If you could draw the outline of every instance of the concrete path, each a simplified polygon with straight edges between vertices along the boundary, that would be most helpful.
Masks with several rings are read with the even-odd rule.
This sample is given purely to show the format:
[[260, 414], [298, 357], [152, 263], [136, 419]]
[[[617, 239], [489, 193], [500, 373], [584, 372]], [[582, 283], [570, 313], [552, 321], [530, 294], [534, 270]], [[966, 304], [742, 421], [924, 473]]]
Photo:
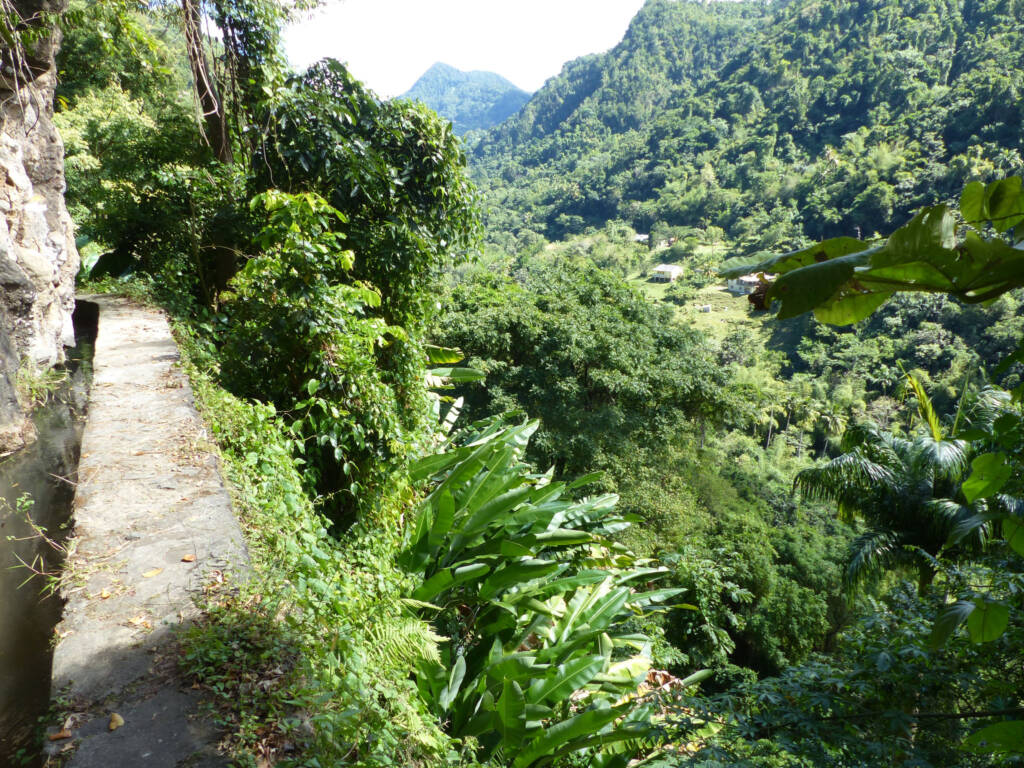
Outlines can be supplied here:
[[[64, 750], [67, 768], [221, 766], [214, 727], [202, 719], [198, 695], [184, 685], [177, 674], [174, 629], [195, 615], [194, 597], [212, 579], [245, 572], [247, 560], [243, 539], [185, 377], [173, 366], [179, 355], [164, 314], [116, 297], [84, 297], [101, 305], [93, 378], [75, 503], [72, 554], [67, 564], [66, 607], [55, 650], [52, 693], [70, 717], [72, 739], [55, 740], [46, 747], [51, 754]], [[108, 728], [112, 712], [124, 719], [124, 725], [111, 732]]]

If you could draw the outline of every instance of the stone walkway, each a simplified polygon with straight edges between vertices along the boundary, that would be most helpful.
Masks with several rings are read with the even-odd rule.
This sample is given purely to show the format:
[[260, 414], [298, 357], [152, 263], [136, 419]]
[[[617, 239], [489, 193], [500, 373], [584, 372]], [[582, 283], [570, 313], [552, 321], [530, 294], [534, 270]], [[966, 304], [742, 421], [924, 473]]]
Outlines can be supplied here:
[[[178, 353], [165, 316], [157, 310], [140, 307], [118, 297], [83, 297], [101, 305], [93, 378], [74, 512], [75, 527], [65, 593], [67, 603], [55, 650], [52, 691], [62, 710], [73, 712], [68, 723], [72, 738], [52, 741], [46, 746], [51, 755], [65, 749], [68, 768], [224, 766], [216, 751], [217, 732], [202, 716], [198, 694], [184, 685], [177, 675], [174, 629], [195, 615], [194, 597], [210, 582], [232, 571], [235, 579], [246, 570], [247, 558], [242, 537], [186, 378], [174, 366]], [[124, 725], [111, 732], [108, 727], [113, 712], [123, 718]]]

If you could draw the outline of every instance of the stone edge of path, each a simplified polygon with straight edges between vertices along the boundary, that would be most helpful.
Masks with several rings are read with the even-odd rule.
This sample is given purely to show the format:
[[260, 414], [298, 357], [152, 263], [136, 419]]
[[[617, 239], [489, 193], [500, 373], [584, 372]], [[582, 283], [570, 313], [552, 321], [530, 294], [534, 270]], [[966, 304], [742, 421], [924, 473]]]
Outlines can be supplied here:
[[[216, 749], [219, 733], [203, 716], [199, 694], [185, 685], [177, 670], [176, 629], [197, 616], [196, 599], [211, 583], [243, 579], [249, 568], [245, 544], [207, 431], [195, 408], [189, 381], [175, 365], [179, 356], [165, 313], [116, 296], [81, 296], [100, 306], [92, 379], [73, 514], [74, 525], [62, 592], [66, 602], [56, 639], [51, 692], [58, 709], [68, 714], [71, 738], [47, 742], [46, 753], [68, 768], [104, 768], [116, 766], [198, 767], [227, 765]], [[108, 728], [113, 712], [125, 722], [113, 731]], [[50, 729], [51, 736], [63, 726], [63, 722]]]

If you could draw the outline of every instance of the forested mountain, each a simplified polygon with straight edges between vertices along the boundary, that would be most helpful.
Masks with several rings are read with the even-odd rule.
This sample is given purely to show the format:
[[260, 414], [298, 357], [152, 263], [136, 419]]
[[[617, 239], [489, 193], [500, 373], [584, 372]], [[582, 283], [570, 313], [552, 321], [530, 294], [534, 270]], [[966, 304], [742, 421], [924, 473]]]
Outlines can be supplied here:
[[[186, 0], [179, 4], [73, 0], [67, 15], [55, 120], [65, 139], [69, 207], [92, 265], [87, 286], [161, 302], [174, 316], [185, 369], [225, 461], [254, 560], [251, 579], [210, 593], [177, 661], [214, 704], [227, 758], [239, 764], [356, 766], [754, 768], [999, 767], [1024, 761], [1024, 385], [1024, 192], [1021, 184], [1022, 0], [648, 1], [614, 50], [571, 62], [512, 119], [460, 141], [429, 107], [403, 99], [382, 102], [331, 59], [295, 73], [281, 57], [281, 27], [318, 0]], [[726, 257], [770, 250], [726, 272], [751, 288], [722, 285]], [[482, 187], [488, 228], [484, 234], [470, 173]], [[662, 262], [679, 267], [671, 283], [655, 272]], [[204, 13], [225, 35], [203, 37]], [[437, 66], [439, 94], [455, 76]], [[0, 10], [9, 30], [24, 21]]]
[[516, 113], [530, 99], [530, 95], [499, 75], [483, 71], [464, 72], [439, 61], [423, 74], [402, 98], [419, 100], [435, 111], [442, 117], [452, 121], [456, 133], [460, 135], [472, 130], [486, 129], [497, 125]]
[[909, 3], [887, 0], [708, 3], [650, 0], [633, 20], [622, 42], [608, 53], [575, 60], [538, 92], [519, 116], [478, 139], [471, 152], [478, 179], [488, 191], [494, 231], [531, 229], [553, 240], [617, 218], [645, 232], [655, 225], [721, 226], [747, 250], [786, 245], [800, 238], [889, 231], [922, 203], [954, 196], [968, 180], [1019, 171], [1022, 167], [1024, 5], [1018, 0], [915, 0]]

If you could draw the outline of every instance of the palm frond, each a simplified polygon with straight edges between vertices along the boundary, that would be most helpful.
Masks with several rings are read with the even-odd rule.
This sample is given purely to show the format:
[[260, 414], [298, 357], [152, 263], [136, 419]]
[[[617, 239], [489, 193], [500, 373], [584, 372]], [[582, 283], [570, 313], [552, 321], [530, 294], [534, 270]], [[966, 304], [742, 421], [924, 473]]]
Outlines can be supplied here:
[[917, 401], [919, 413], [928, 426], [932, 437], [937, 442], [944, 441], [944, 434], [938, 416], [930, 399], [919, 380], [911, 373], [906, 373], [907, 381], [913, 392]]
[[841, 449], [845, 452], [849, 452], [862, 445], [878, 443], [881, 435], [878, 425], [870, 421], [855, 423], [847, 428], [842, 437], [840, 445]]
[[966, 443], [961, 440], [949, 439], [936, 441], [928, 437], [920, 437], [915, 440], [914, 463], [914, 468], [922, 474], [929, 473], [938, 478], [942, 478], [954, 481], [960, 478], [966, 472], [967, 466]]
[[988, 384], [977, 393], [968, 411], [968, 420], [971, 426], [984, 428], [992, 426], [999, 416], [1012, 411], [1013, 407], [1011, 394], [1005, 390]]
[[865, 584], [877, 581], [883, 572], [902, 560], [904, 552], [895, 535], [891, 531], [873, 530], [859, 535], [850, 545], [847, 566], [844, 577], [847, 587], [854, 591]]
[[951, 520], [952, 524], [950, 529], [950, 533], [944, 548], [948, 549], [961, 543], [965, 538], [973, 537], [975, 544], [982, 547], [986, 545], [991, 535], [992, 522], [1004, 515], [989, 511], [972, 514], [969, 508], [963, 507], [965, 514]]
[[799, 472], [794, 480], [794, 488], [808, 498], [840, 502], [856, 502], [856, 497], [872, 486], [891, 487], [895, 482], [895, 475], [890, 469], [868, 458], [863, 450], [855, 449], [835, 458], [821, 466], [809, 468]]

